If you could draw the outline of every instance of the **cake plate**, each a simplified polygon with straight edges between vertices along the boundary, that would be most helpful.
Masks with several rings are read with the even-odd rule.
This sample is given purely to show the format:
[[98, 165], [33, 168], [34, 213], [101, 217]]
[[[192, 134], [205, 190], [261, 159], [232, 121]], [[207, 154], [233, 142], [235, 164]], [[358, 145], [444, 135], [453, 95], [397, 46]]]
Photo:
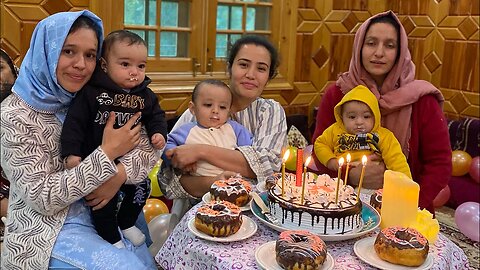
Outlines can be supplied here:
[[[340, 241], [347, 240], [359, 237], [364, 235], [376, 229], [380, 224], [381, 219], [379, 213], [372, 207], [369, 204], [362, 202], [362, 225], [361, 229], [350, 232], [343, 234], [336, 234], [328, 235], [318, 234], [322, 240], [327, 241]], [[270, 222], [262, 213], [260, 208], [253, 199], [250, 203], [250, 207], [253, 214], [263, 223], [269, 227], [280, 232], [288, 229], [282, 226], [282, 224], [276, 225]], [[262, 192], [264, 193], [259, 194], [263, 201], [268, 205], [267, 196], [267, 192]]]

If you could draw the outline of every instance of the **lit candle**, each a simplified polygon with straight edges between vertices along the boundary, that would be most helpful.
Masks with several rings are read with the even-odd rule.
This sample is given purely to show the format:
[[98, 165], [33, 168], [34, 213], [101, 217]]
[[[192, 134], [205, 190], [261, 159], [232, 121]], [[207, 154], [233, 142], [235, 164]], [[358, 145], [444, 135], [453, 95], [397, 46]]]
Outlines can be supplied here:
[[311, 160], [311, 156], [309, 156], [306, 160], [306, 161], [304, 165], [303, 179], [302, 184], [301, 202], [302, 206], [304, 204], [305, 186], [306, 186], [307, 178], [306, 176], [307, 172], [307, 167]]
[[282, 176], [281, 181], [282, 181], [281, 185], [282, 197], [284, 196], [285, 184], [284, 185], [285, 179], [285, 164], [288, 159], [290, 152], [290, 151], [288, 148], [287, 150], [284, 154], [282, 161]]
[[345, 158], [341, 157], [338, 162], [339, 162], [338, 174], [337, 181], [336, 192], [335, 201], [336, 205], [338, 203], [339, 189], [339, 185], [341, 178], [341, 172], [344, 161], [344, 159]]
[[357, 201], [361, 200], [359, 198], [364, 176], [365, 168], [367, 164], [367, 157], [364, 155], [363, 154], [362, 161], [362, 168], [359, 183], [358, 187], [357, 200]]
[[302, 148], [298, 148], [297, 151], [296, 170], [296, 186], [299, 187], [301, 186], [302, 176], [303, 155], [303, 150]]
[[349, 152], [346, 157], [346, 173], [344, 179], [344, 187], [346, 188], [347, 183], [348, 181], [349, 167], [351, 159], [351, 156]]

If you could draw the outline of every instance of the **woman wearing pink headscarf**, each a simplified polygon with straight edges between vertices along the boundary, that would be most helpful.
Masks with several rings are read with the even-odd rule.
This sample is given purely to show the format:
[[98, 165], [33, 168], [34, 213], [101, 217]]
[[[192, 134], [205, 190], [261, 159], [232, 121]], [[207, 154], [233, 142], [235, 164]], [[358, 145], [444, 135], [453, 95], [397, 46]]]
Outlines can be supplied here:
[[[358, 85], [363, 85], [370, 89], [377, 98], [381, 109], [382, 125], [392, 131], [402, 146], [402, 150], [408, 161], [414, 181], [418, 182], [420, 186], [419, 207], [428, 209], [432, 214], [434, 210], [432, 203], [437, 194], [447, 185], [451, 174], [451, 152], [447, 124], [442, 109], [444, 99], [440, 91], [429, 82], [421, 80], [415, 80], [415, 67], [408, 49], [408, 40], [406, 32], [396, 15], [391, 10], [373, 16], [364, 22], [355, 35], [352, 56], [348, 72], [341, 74], [335, 84], [327, 88], [321, 101], [316, 119], [316, 127], [313, 137], [313, 141], [329, 126], [335, 122], [334, 113], [334, 107], [342, 98], [345, 94]], [[371, 155], [366, 169], [363, 187], [373, 189], [381, 188], [383, 184], [383, 173], [385, 169], [385, 165], [379, 156]], [[356, 167], [350, 171], [349, 184], [358, 183], [360, 168]], [[328, 170], [316, 160], [317, 166], [322, 171]]]

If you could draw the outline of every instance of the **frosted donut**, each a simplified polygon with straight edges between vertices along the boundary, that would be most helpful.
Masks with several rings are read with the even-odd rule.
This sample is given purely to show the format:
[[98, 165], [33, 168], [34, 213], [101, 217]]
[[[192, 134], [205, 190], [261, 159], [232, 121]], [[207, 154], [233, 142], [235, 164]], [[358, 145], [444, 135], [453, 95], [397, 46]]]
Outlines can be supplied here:
[[423, 264], [427, 257], [429, 249], [429, 244], [426, 238], [414, 228], [394, 227], [390, 227], [384, 229], [378, 234], [374, 244], [375, 251], [381, 259], [394, 264], [409, 266], [419, 266]]
[[251, 184], [249, 182], [237, 177], [233, 177], [226, 180], [218, 180], [213, 183], [210, 189], [210, 193], [212, 200], [220, 201], [224, 200], [233, 203], [238, 206], [243, 206], [247, 204], [250, 200], [250, 193], [252, 190]]
[[242, 224], [242, 216], [240, 208], [232, 203], [225, 201], [213, 201], [204, 204], [198, 209], [195, 218], [195, 226], [198, 230], [211, 236], [220, 237], [225, 237], [236, 233], [240, 228]]
[[326, 259], [327, 252], [325, 243], [316, 235], [307, 231], [299, 230], [291, 230], [287, 231], [283, 231], [276, 242], [276, 261], [282, 268], [287, 270], [314, 269], [320, 269]]

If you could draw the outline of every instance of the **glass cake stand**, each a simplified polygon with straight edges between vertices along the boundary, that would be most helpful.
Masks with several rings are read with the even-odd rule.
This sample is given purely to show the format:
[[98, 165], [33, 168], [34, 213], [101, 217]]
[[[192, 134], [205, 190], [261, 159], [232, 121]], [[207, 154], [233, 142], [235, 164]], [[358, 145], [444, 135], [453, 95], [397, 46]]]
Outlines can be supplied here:
[[[347, 233], [341, 234], [337, 234], [327, 235], [319, 234], [320, 238], [325, 241], [342, 241], [351, 239], [359, 237], [364, 235], [376, 229], [380, 224], [381, 219], [379, 213], [372, 207], [369, 204], [362, 202], [362, 223], [359, 229]], [[280, 232], [288, 229], [282, 226], [282, 224], [276, 225], [270, 222], [261, 211], [260, 207], [259, 207], [253, 199], [250, 203], [250, 207], [253, 214], [263, 223], [269, 227]], [[267, 206], [268, 204], [267, 197], [267, 193], [263, 191], [260, 196]]]

